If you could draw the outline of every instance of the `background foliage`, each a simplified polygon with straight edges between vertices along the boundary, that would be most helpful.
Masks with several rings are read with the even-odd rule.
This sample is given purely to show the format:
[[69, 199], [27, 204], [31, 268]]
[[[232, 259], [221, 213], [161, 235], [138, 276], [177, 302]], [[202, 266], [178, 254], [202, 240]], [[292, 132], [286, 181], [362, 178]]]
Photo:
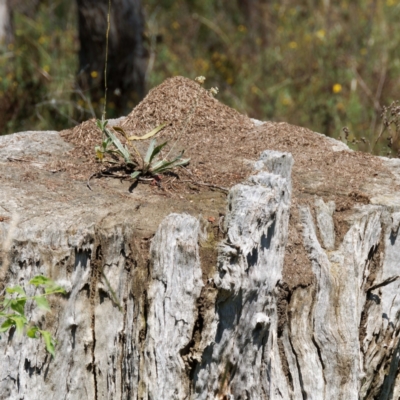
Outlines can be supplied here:
[[[211, 0], [143, 0], [146, 23], [146, 37], [149, 54], [147, 77], [148, 90], [169, 76], [181, 75], [193, 78], [199, 75], [207, 76], [209, 85], [220, 87], [219, 100], [252, 117], [263, 120], [287, 121], [347, 141], [351, 147], [384, 155], [397, 156], [400, 146], [395, 124], [386, 130], [375, 147], [374, 143], [382, 130], [381, 107], [399, 99], [400, 79], [400, 0], [354, 0], [350, 1], [284, 0], [249, 0], [245, 1]], [[75, 84], [78, 48], [75, 3], [67, 0], [55, 0], [43, 3], [34, 19], [15, 13], [16, 43], [1, 53], [0, 60], [0, 110], [0, 133], [6, 133], [31, 129], [63, 129], [93, 116], [90, 101]], [[348, 134], [341, 129], [348, 126]]]

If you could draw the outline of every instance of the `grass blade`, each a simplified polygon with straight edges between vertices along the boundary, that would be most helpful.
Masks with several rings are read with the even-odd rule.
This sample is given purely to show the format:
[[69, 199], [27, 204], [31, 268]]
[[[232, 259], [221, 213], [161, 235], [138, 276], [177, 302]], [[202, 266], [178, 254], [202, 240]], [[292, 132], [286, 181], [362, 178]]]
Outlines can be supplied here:
[[155, 157], [159, 154], [163, 147], [164, 148], [167, 144], [169, 142], [165, 142], [155, 148], [150, 158], [149, 163], [150, 164]]
[[[149, 138], [153, 136], [166, 127], [169, 123], [165, 123], [160, 125], [148, 133], [142, 136], [131, 136], [127, 139], [132, 140], [144, 140]], [[118, 129], [122, 130], [122, 128], [119, 128], [118, 126]], [[117, 127], [114, 127], [115, 130], [116, 129]]]
[[170, 170], [178, 167], [187, 165], [189, 163], [190, 159], [186, 159], [176, 163], [175, 163], [172, 165], [167, 165], [169, 166], [159, 168], [156, 172], [155, 170], [154, 173], [163, 173]]
[[116, 147], [123, 157], [125, 161], [126, 162], [130, 162], [130, 154], [129, 152], [116, 136], [108, 129], [103, 130], [106, 134], [111, 140], [115, 147]]
[[181, 159], [182, 153], [181, 155], [175, 158], [174, 160], [170, 161], [162, 161], [162, 164], [158, 163], [153, 167], [151, 172], [154, 173], [161, 173], [179, 166], [183, 166], [188, 164], [190, 162], [190, 158], [186, 159]]
[[156, 145], [156, 140], [154, 139], [152, 139], [146, 153], [146, 155], [144, 159], [144, 161], [146, 164], [150, 164], [151, 161], [154, 156], [153, 155], [154, 150]]
[[141, 171], [136, 171], [131, 174], [131, 178], [135, 179], [139, 177], [141, 173]]

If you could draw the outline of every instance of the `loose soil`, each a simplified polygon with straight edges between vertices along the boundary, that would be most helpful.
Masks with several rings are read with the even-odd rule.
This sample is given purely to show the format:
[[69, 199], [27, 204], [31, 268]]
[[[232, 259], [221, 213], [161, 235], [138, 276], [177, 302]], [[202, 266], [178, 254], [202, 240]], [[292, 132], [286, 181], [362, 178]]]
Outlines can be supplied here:
[[[182, 77], [173, 77], [151, 91], [146, 97], [120, 124], [129, 135], [141, 136], [164, 122], [170, 124], [156, 136], [159, 142], [168, 141], [169, 145], [165, 150], [164, 155], [173, 147], [171, 154], [178, 154], [181, 150], [185, 150], [185, 156], [191, 158], [191, 163], [187, 170], [190, 176], [202, 182], [229, 187], [241, 181], [251, 173], [251, 161], [257, 160], [262, 150], [269, 149], [289, 152], [294, 156], [293, 185], [295, 194], [315, 192], [322, 196], [339, 195], [349, 196], [347, 208], [356, 202], [368, 202], [368, 196], [362, 193], [362, 188], [366, 179], [377, 175], [382, 170], [380, 158], [365, 153], [348, 151], [332, 151], [332, 141], [325, 137], [317, 135], [308, 129], [282, 123], [267, 122], [257, 128], [251, 119], [222, 104], [196, 82]], [[71, 154], [71, 171], [76, 178], [87, 179], [88, 169], [95, 170], [101, 167], [94, 159], [94, 147], [100, 143], [101, 136], [94, 120], [89, 120], [72, 129], [61, 132], [62, 138], [77, 146]], [[72, 165], [78, 160], [80, 173], [75, 174]], [[87, 167], [82, 175], [82, 163]]]
[[[326, 200], [334, 200], [336, 204], [335, 221], [338, 236], [342, 237], [347, 227], [341, 216], [355, 204], [369, 203], [369, 196], [365, 191], [366, 183], [375, 177], [388, 175], [379, 158], [368, 154], [346, 150], [334, 151], [332, 140], [307, 129], [283, 123], [266, 122], [258, 126], [249, 118], [222, 104], [200, 85], [194, 81], [181, 77], [175, 77], [169, 79], [149, 92], [146, 98], [119, 124], [129, 135], [141, 136], [163, 123], [169, 124], [156, 136], [158, 143], [169, 141], [163, 156], [171, 152], [170, 157], [185, 149], [185, 157], [191, 157], [189, 167], [177, 171], [178, 177], [162, 177], [162, 188], [172, 196], [176, 193], [211, 190], [205, 184], [228, 188], [242, 181], [252, 173], [252, 162], [258, 159], [261, 152], [268, 149], [292, 153], [295, 162], [292, 176], [293, 192], [288, 249], [285, 260], [284, 276], [289, 288], [311, 284], [312, 275], [299, 233], [299, 223], [296, 206], [300, 204], [312, 205], [315, 194]], [[94, 120], [89, 120], [72, 129], [61, 132], [63, 138], [76, 146], [68, 161], [59, 161], [74, 179], [86, 180], [90, 174], [99, 171], [106, 166], [95, 162], [94, 148], [102, 138]], [[150, 140], [138, 146], [144, 151]]]

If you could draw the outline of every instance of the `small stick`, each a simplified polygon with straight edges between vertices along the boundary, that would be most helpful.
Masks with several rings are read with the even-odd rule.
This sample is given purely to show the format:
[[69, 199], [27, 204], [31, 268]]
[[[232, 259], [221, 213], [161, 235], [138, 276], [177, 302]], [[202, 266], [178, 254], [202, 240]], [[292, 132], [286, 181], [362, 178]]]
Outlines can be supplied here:
[[87, 187], [90, 188], [88, 189], [92, 191], [92, 189], [90, 185], [90, 182], [91, 178], [92, 178], [98, 175], [99, 173], [97, 172], [95, 173], [94, 173], [91, 175], [90, 176], [87, 181]]
[[228, 189], [224, 187], [219, 186], [211, 184], [200, 182], [195, 181], [191, 180], [185, 180], [181, 181], [178, 181], [183, 183], [185, 182], [189, 182], [200, 186], [204, 186], [212, 188], [218, 189], [224, 192], [229, 193], [229, 189]]
[[11, 161], [26, 162], [38, 164], [42, 164], [42, 165], [46, 163], [34, 161], [33, 160], [29, 160], [18, 158], [11, 157], [7, 157], [7, 160]]

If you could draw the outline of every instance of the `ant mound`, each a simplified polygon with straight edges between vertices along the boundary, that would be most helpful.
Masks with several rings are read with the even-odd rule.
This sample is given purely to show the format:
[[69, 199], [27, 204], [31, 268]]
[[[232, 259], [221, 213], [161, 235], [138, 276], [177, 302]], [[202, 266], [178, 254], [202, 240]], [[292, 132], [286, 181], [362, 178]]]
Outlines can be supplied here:
[[[161, 124], [166, 123], [166, 127], [156, 136], [158, 143], [168, 141], [164, 151], [164, 155], [173, 150], [172, 157], [184, 149], [185, 157], [191, 157], [192, 165], [205, 166], [198, 174], [202, 175], [213, 163], [213, 155], [224, 151], [223, 147], [225, 143], [229, 142], [229, 137], [236, 137], [244, 135], [255, 126], [250, 118], [223, 104], [214, 98], [210, 92], [194, 81], [183, 77], [175, 77], [169, 79], [149, 92], [145, 98], [119, 125], [130, 135], [142, 136]], [[101, 141], [101, 134], [93, 118], [72, 129], [61, 132], [63, 138], [77, 147], [71, 155], [76, 158], [78, 156], [86, 165], [85, 171], [95, 172], [96, 166], [94, 155], [94, 148]], [[224, 180], [227, 185], [232, 181], [237, 181], [244, 176], [241, 171], [229, 173], [229, 163], [218, 167], [227, 174]], [[84, 178], [79, 171], [71, 164], [69, 169], [75, 178]], [[204, 177], [210, 178], [214, 174], [209, 171]], [[148, 145], [150, 139], [143, 143]], [[212, 149], [211, 153], [206, 149]]]
[[250, 119], [218, 101], [211, 93], [193, 80], [178, 76], [167, 80], [149, 92], [145, 99], [131, 112], [122, 124], [124, 128], [137, 134], [144, 133], [163, 123], [170, 123], [169, 127], [162, 132], [170, 139], [182, 136], [188, 139], [201, 142], [202, 138], [211, 133], [215, 136], [230, 134], [236, 135], [251, 129], [254, 125]]
[[[252, 172], [252, 161], [257, 160], [261, 152], [268, 149], [292, 153], [295, 161], [293, 172], [294, 193], [306, 192], [311, 193], [324, 193], [328, 196], [342, 195], [350, 198], [350, 202], [359, 201], [366, 202], [368, 197], [364, 192], [365, 181], [385, 171], [379, 158], [364, 153], [351, 151], [342, 143], [315, 133], [307, 129], [283, 123], [266, 122], [258, 126], [248, 117], [223, 104], [213, 97], [210, 92], [194, 81], [183, 77], [173, 77], [151, 90], [145, 98], [119, 125], [130, 135], [141, 136], [163, 123], [169, 125], [155, 136], [159, 143], [168, 142], [163, 154], [175, 155], [184, 149], [185, 157], [192, 159], [189, 167], [182, 173], [190, 176], [193, 181], [228, 187], [241, 181]], [[102, 136], [93, 119], [61, 134], [63, 138], [76, 146], [74, 157], [78, 157], [87, 165], [86, 174], [100, 168], [94, 157], [94, 146], [99, 144]], [[73, 176], [83, 179], [81, 167]]]

